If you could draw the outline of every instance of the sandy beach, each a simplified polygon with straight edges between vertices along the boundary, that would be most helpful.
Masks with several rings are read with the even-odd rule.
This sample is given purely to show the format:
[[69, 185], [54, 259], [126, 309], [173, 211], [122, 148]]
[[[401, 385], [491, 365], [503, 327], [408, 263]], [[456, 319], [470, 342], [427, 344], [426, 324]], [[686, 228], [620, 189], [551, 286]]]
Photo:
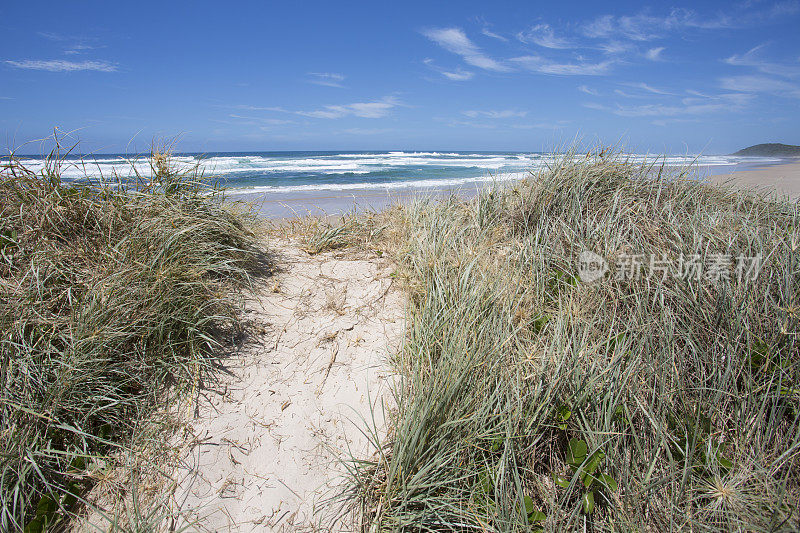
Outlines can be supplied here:
[[233, 191], [228, 193], [229, 199], [251, 203], [259, 216], [271, 219], [279, 219], [312, 216], [336, 216], [353, 211], [359, 212], [378, 211], [395, 204], [408, 202], [416, 198], [442, 198], [453, 194], [466, 198], [474, 196], [481, 187], [472, 185], [449, 188], [412, 188], [400, 191], [394, 190], [360, 190], [324, 191], [256, 194], [243, 191]]
[[730, 184], [739, 187], [775, 192], [780, 195], [787, 195], [793, 199], [797, 199], [800, 195], [800, 160], [790, 160], [782, 164], [766, 166], [758, 169], [735, 171], [723, 174], [709, 176], [709, 181], [721, 184]]

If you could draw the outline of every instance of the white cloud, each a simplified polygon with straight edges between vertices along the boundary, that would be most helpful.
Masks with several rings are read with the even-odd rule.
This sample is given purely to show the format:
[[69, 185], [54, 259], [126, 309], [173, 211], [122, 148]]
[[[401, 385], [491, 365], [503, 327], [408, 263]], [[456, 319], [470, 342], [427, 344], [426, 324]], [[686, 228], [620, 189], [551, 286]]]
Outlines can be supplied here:
[[287, 110], [281, 107], [273, 106], [264, 106], [242, 105], [234, 105], [232, 106], [220, 106], [223, 107], [230, 107], [234, 109], [253, 111], [267, 111], [287, 113], [292, 113], [292, 111]]
[[532, 42], [542, 47], [553, 49], [564, 49], [573, 48], [576, 46], [566, 39], [556, 36], [552, 28], [547, 24], [539, 24], [532, 27], [528, 30], [517, 34], [518, 39], [523, 42]]
[[645, 54], [646, 58], [652, 61], [657, 61], [661, 59], [661, 54], [665, 49], [665, 47], [656, 47], [648, 50]]
[[626, 98], [643, 98], [646, 97], [638, 93], [638, 95], [625, 92], [619, 89], [615, 89], [613, 92], [619, 96]]
[[427, 58], [422, 61], [429, 67], [438, 72], [448, 79], [454, 81], [466, 81], [471, 79], [475, 76], [473, 72], [464, 70], [459, 68], [453, 71], [449, 71], [439, 67], [435, 63], [433, 59]]
[[730, 65], [737, 66], [752, 67], [763, 73], [785, 77], [796, 77], [800, 76], [800, 66], [779, 64], [767, 61], [759, 57], [761, 52], [767, 45], [766, 43], [755, 47], [741, 55], [733, 55], [723, 60]]
[[37, 35], [48, 40], [56, 42], [71, 43], [64, 51], [64, 54], [71, 55], [80, 54], [92, 50], [103, 48], [106, 47], [102, 45], [91, 45], [86, 42], [97, 42], [97, 39], [93, 38], [88, 39], [81, 37], [68, 36], [52, 32], [37, 32]]
[[510, 60], [529, 70], [546, 74], [563, 75], [602, 75], [607, 74], [614, 62], [608, 60], [597, 63], [582, 62], [580, 63], [555, 63], [538, 56], [521, 56]]
[[[292, 110], [276, 106], [263, 106], [241, 105], [231, 106], [235, 109], [255, 111], [269, 111], [296, 115], [313, 118], [332, 119], [353, 116], [363, 118], [382, 118], [386, 116], [396, 107], [403, 105], [397, 98], [389, 96], [376, 101], [324, 106], [320, 109], [307, 111], [301, 110]], [[247, 119], [269, 124], [285, 124], [292, 122], [265, 118], [248, 116], [230, 115], [232, 118]]]
[[619, 54], [630, 51], [633, 47], [629, 44], [623, 43], [619, 41], [612, 40], [604, 43], [599, 46], [599, 48], [608, 54]]
[[493, 32], [487, 28], [482, 29], [482, 34], [484, 35], [501, 41], [508, 42], [507, 38], [494, 32]]
[[703, 104], [690, 106], [686, 106], [655, 104], [649, 104], [634, 106], [623, 106], [619, 105], [612, 107], [594, 103], [586, 103], [583, 107], [610, 112], [619, 116], [630, 117], [644, 117], [671, 116], [687, 114], [699, 114], [723, 111], [729, 107], [724, 104]]
[[40, 70], [54, 72], [94, 71], [105, 72], [113, 72], [118, 70], [116, 65], [105, 61], [87, 61], [77, 62], [62, 60], [23, 60], [19, 61], [11, 60], [6, 60], [5, 63], [15, 68], [33, 70]]
[[621, 84], [630, 87], [639, 89], [653, 94], [662, 95], [673, 95], [675, 94], [658, 88], [653, 87], [643, 82], [636, 82], [634, 83], [623, 83]]
[[578, 90], [586, 94], [588, 94], [593, 96], [597, 96], [600, 94], [594, 89], [590, 88], [586, 85], [582, 85], [578, 87]]
[[668, 32], [690, 28], [703, 28], [708, 29], [730, 27], [734, 26], [734, 20], [729, 16], [724, 14], [709, 18], [703, 18], [697, 15], [694, 11], [686, 9], [672, 9], [667, 15], [659, 16], [642, 13], [630, 16], [623, 16], [605, 15], [597, 18], [583, 27], [583, 33], [589, 37], [600, 38], [620, 37], [635, 41], [650, 41], [661, 37]]
[[453, 72], [441, 70], [441, 74], [451, 80], [456, 81], [465, 81], [474, 78], [474, 73], [469, 71], [465, 71], [461, 69], [457, 69], [457, 70]]
[[722, 112], [740, 111], [750, 99], [749, 95], [744, 95], [737, 93], [729, 93], [703, 98], [687, 98], [672, 104], [646, 104], [629, 106], [617, 104], [613, 107], [593, 102], [582, 104], [587, 108], [609, 112], [623, 117], [670, 117], [688, 115], [699, 115]]
[[486, 129], [496, 129], [499, 125], [495, 123], [483, 123], [468, 121], [464, 121], [454, 120], [446, 124], [450, 127], [464, 127]]
[[319, 73], [311, 72], [307, 74], [313, 79], [308, 80], [310, 83], [323, 86], [339, 88], [343, 88], [344, 87], [341, 82], [345, 79], [344, 75], [337, 73]]
[[583, 26], [582, 31], [584, 35], [594, 38], [608, 38], [617, 37], [634, 41], [645, 42], [664, 37], [668, 33], [684, 30], [738, 28], [757, 25], [795, 14], [800, 11], [800, 2], [793, 0], [774, 3], [768, 8], [761, 8], [756, 1], [731, 6], [715, 15], [702, 15], [690, 9], [674, 8], [664, 15], [654, 15], [648, 12], [627, 16], [603, 15]]
[[728, 90], [751, 93], [765, 92], [795, 98], [800, 98], [800, 86], [790, 82], [767, 77], [766, 76], [745, 75], [739, 76], [724, 77], [720, 79], [720, 83], [723, 88]]
[[37, 35], [46, 39], [53, 41], [60, 41], [67, 40], [68, 38], [54, 32], [47, 32], [41, 31], [36, 33]]
[[527, 115], [527, 111], [505, 110], [499, 111], [491, 110], [487, 111], [469, 110], [461, 112], [465, 115], [471, 118], [484, 117], [495, 119], [516, 118], [520, 118]]
[[380, 100], [371, 102], [362, 102], [339, 105], [332, 105], [326, 106], [321, 109], [312, 111], [299, 111], [293, 112], [299, 115], [313, 118], [332, 119], [340, 118], [348, 116], [353, 116], [363, 118], [382, 118], [388, 115], [392, 109], [400, 105], [399, 101], [393, 97], [387, 97]]
[[462, 57], [464, 61], [471, 65], [482, 69], [499, 72], [505, 72], [510, 69], [484, 54], [475, 44], [470, 41], [462, 30], [457, 28], [442, 28], [438, 29], [429, 29], [422, 32], [426, 37], [433, 41], [446, 50]]
[[380, 129], [376, 128], [371, 129], [367, 128], [350, 128], [342, 130], [341, 129], [341, 133], [352, 135], [377, 135], [390, 132], [394, 130], [384, 128]]
[[294, 121], [282, 119], [266, 118], [261, 117], [245, 116], [240, 115], [236, 114], [229, 114], [230, 119], [231, 118], [251, 121], [254, 123], [260, 123], [270, 125], [280, 125], [293, 124]]
[[693, 123], [700, 122], [700, 119], [690, 119], [673, 118], [669, 119], [661, 119], [655, 120], [650, 123], [657, 126], [662, 127], [666, 126], [670, 124], [681, 123]]
[[562, 129], [565, 127], [563, 124], [545, 123], [530, 123], [526, 124], [517, 124], [509, 126], [515, 129], [521, 129], [525, 130], [532, 129]]
[[743, 107], [754, 99], [754, 94], [736, 92], [732, 93], [724, 93], [716, 95], [711, 95], [692, 90], [685, 91], [693, 97], [682, 97], [681, 102], [685, 105], [693, 105], [707, 100], [720, 101], [726, 102], [736, 107]]

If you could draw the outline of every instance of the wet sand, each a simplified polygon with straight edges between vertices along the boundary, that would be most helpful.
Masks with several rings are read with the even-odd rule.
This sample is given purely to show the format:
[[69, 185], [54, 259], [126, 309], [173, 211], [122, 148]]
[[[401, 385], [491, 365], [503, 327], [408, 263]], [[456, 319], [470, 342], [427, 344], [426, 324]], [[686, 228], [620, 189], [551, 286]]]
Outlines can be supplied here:
[[286, 218], [310, 216], [334, 216], [353, 211], [379, 211], [391, 205], [408, 202], [416, 198], [426, 198], [439, 199], [454, 195], [467, 198], [473, 196], [482, 188], [490, 185], [485, 183], [478, 186], [465, 186], [454, 188], [433, 188], [429, 187], [398, 190], [367, 190], [359, 189], [335, 191], [323, 191], [262, 194], [232, 191], [227, 195], [230, 199], [252, 203], [258, 214], [266, 218]]

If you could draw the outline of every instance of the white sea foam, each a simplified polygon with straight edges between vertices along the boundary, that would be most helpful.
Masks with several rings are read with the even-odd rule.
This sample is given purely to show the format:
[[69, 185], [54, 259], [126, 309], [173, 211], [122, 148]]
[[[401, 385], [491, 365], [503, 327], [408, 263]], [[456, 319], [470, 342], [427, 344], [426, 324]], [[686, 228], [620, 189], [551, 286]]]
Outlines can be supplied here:
[[[559, 156], [552, 154], [522, 153], [477, 153], [392, 151], [394, 152], [292, 154], [288, 153], [230, 154], [200, 158], [187, 155], [174, 156], [173, 160], [179, 169], [187, 170], [198, 164], [203, 175], [226, 178], [226, 187], [253, 192], [283, 192], [325, 190], [338, 191], [349, 190], [448, 187], [494, 180], [506, 180], [555, 161]], [[146, 158], [128, 159], [121, 157], [99, 156], [85, 161], [66, 161], [60, 164], [62, 176], [67, 179], [79, 179], [87, 176], [96, 179], [131, 178], [137, 174], [148, 179], [152, 170]], [[686, 155], [655, 156], [644, 154], [628, 155], [630, 161], [677, 167], [693, 164], [702, 167], [728, 167], [742, 163], [755, 164], [767, 164], [781, 161], [775, 158], [751, 158], [730, 156]], [[43, 160], [30, 158], [21, 161], [31, 170], [40, 171], [44, 165]], [[363, 181], [356, 181], [346, 176], [363, 176]], [[259, 180], [268, 184], [258, 184]]]
[[259, 186], [236, 188], [235, 193], [261, 193], [275, 194], [320, 191], [334, 191], [338, 192], [371, 190], [404, 190], [438, 188], [453, 188], [473, 184], [511, 181], [521, 179], [529, 173], [507, 173], [490, 176], [462, 178], [420, 179], [412, 179], [388, 182], [333, 183], [319, 184], [311, 184], [291, 186]]

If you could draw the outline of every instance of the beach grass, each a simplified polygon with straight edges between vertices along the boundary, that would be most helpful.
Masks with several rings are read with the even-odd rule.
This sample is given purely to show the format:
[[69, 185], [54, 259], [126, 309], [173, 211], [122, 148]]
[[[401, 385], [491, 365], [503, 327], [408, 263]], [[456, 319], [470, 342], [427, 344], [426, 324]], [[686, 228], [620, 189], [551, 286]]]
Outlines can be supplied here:
[[155, 149], [150, 157], [151, 175], [122, 180], [107, 176], [102, 184], [87, 178], [76, 181], [62, 179], [62, 169], [70, 163], [58, 152], [52, 153], [41, 171], [33, 172], [12, 156], [3, 160], [0, 172], [0, 373], [0, 531], [38, 531], [63, 529], [75, 513], [86, 507], [87, 493], [114, 468], [141, 421], [199, 386], [223, 340], [238, 328], [240, 306], [236, 295], [265, 264], [251, 217], [224, 204], [218, 191], [210, 186], [196, 168], [176, 170], [168, 154]]
[[[392, 213], [392, 241], [374, 244], [392, 254], [409, 299], [407, 343], [394, 360], [401, 379], [396, 391], [397, 407], [385, 438], [375, 440], [376, 456], [350, 463], [350, 502], [362, 517], [362, 531], [791, 531], [799, 529], [800, 468], [800, 361], [797, 339], [800, 298], [800, 212], [797, 204], [763, 194], [703, 184], [691, 170], [630, 162], [621, 154], [598, 151], [583, 157], [571, 152], [549, 168], [515, 185], [487, 189], [471, 200], [420, 201]], [[577, 262], [587, 250], [605, 261], [608, 271], [596, 281]]]

